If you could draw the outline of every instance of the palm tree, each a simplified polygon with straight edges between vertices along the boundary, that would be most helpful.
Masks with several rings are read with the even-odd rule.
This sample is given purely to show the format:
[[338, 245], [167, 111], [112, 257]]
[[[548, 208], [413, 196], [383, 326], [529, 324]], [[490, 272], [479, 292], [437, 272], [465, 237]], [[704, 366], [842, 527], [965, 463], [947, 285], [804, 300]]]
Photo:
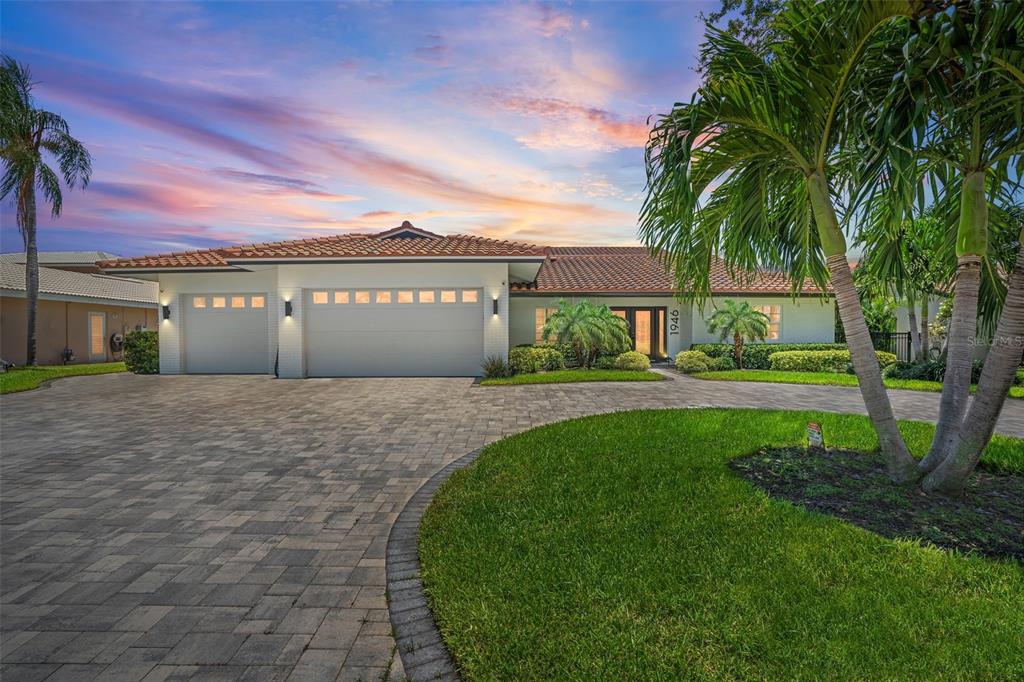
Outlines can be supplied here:
[[797, 290], [808, 276], [821, 287], [831, 282], [865, 405], [877, 433], [890, 478], [901, 483], [917, 478], [914, 462], [897, 427], [850, 271], [846, 240], [836, 208], [836, 199], [857, 189], [852, 182], [873, 182], [867, 173], [848, 174], [850, 137], [859, 135], [864, 113], [874, 92], [884, 95], [892, 79], [879, 78], [877, 63], [895, 63], [885, 53], [899, 50], [910, 31], [911, 2], [816, 3], [811, 0], [796, 0], [776, 19], [775, 32], [780, 38], [764, 57], [724, 32], [709, 26], [702, 59], [707, 65], [704, 82], [690, 103], [680, 103], [657, 120], [646, 150], [648, 193], [640, 214], [642, 238], [651, 249], [665, 254], [680, 290], [701, 301], [709, 295], [710, 260], [721, 253], [730, 268], [750, 270], [767, 267], [788, 272]]
[[[1007, 213], [999, 203], [1011, 203], [1021, 175], [1024, 146], [1024, 55], [1019, 38], [1024, 30], [1024, 19], [1015, 3], [969, 3], [923, 19], [913, 41], [908, 44], [904, 65], [884, 108], [894, 111], [914, 110], [918, 116], [909, 122], [926, 163], [930, 188], [945, 206], [955, 207], [956, 224], [950, 224], [950, 239], [955, 256], [955, 280], [952, 315], [947, 338], [947, 362], [938, 423], [931, 448], [920, 464], [925, 490], [954, 491], [963, 487], [966, 477], [943, 481], [944, 475], [929, 474], [952, 456], [966, 422], [973, 356], [979, 317], [992, 323], [1006, 290], [1006, 274], [1013, 266], [1014, 257], [1001, 260], [993, 245], [1000, 237], [999, 230], [1011, 230], [1010, 240], [1015, 240], [1019, 229], [1007, 224]], [[888, 133], [894, 126], [891, 115], [880, 117], [878, 145], [889, 144]], [[897, 165], [891, 177], [916, 183], [916, 172]], [[988, 398], [1002, 405], [1004, 394]], [[993, 351], [1013, 353], [997, 344]], [[1003, 318], [1013, 314], [1004, 308]], [[993, 377], [992, 386], [1003, 383]]]
[[553, 338], [560, 344], [568, 344], [573, 347], [579, 366], [590, 367], [594, 359], [601, 353], [618, 353], [628, 349], [630, 345], [628, 325], [624, 319], [616, 315], [605, 305], [595, 306], [585, 299], [575, 305], [565, 300], [560, 300], [558, 309], [547, 320], [542, 330], [542, 337], [546, 343]]
[[713, 313], [708, 320], [707, 326], [709, 333], [720, 333], [720, 339], [724, 341], [729, 336], [733, 337], [734, 357], [738, 369], [742, 369], [742, 360], [743, 344], [745, 339], [750, 341], [763, 340], [768, 336], [770, 318], [763, 313], [752, 308], [749, 303], [745, 301], [738, 303], [727, 299], [720, 308]]
[[4, 166], [4, 174], [0, 184], [0, 201], [15, 194], [17, 222], [26, 250], [27, 365], [36, 365], [36, 341], [39, 277], [36, 226], [36, 190], [41, 191], [55, 218], [60, 214], [62, 206], [62, 192], [59, 177], [44, 159], [44, 151], [55, 159], [64, 182], [72, 188], [80, 183], [83, 188], [87, 185], [91, 174], [91, 157], [81, 142], [71, 136], [67, 122], [59, 115], [35, 107], [32, 91], [33, 84], [28, 68], [5, 55], [0, 66], [0, 153]]

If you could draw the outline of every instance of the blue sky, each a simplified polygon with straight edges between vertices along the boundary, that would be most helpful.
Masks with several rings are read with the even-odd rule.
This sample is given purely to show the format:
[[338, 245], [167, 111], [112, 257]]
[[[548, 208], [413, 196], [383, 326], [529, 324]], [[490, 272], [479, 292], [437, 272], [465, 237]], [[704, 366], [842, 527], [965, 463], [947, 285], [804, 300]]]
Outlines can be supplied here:
[[[162, 3], [4, 3], [0, 21], [4, 52], [31, 66], [39, 105], [62, 114], [93, 154], [94, 172], [89, 190], [66, 193], [63, 216], [55, 220], [40, 210], [40, 246], [45, 249], [102, 249], [125, 255], [390, 228], [406, 219], [435, 232], [475, 234], [547, 244], [633, 244], [644, 183], [643, 148], [648, 118], [691, 96], [698, 82], [693, 68], [703, 28], [696, 17], [709, 3]], [[9, 201], [3, 206], [0, 239], [4, 251], [22, 248]]]

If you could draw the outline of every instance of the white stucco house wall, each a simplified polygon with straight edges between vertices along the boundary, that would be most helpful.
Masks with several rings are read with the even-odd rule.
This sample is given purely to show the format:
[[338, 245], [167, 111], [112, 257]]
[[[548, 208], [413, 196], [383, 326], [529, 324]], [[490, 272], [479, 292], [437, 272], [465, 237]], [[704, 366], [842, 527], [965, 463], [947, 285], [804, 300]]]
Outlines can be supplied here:
[[356, 234], [104, 261], [99, 264], [106, 271], [159, 281], [161, 373], [274, 373], [283, 378], [334, 376], [474, 376], [487, 356], [506, 356], [511, 346], [534, 343], [546, 316], [563, 299], [602, 302], [629, 321], [635, 348], [655, 358], [668, 358], [698, 342], [718, 341], [707, 332], [704, 315], [727, 298], [748, 300], [772, 316], [772, 342], [832, 341], [834, 325], [834, 301], [813, 288], [797, 298], [789, 295], [789, 283], [780, 273], [762, 274], [736, 282], [719, 266], [712, 274], [712, 295], [703, 312], [678, 300], [665, 269], [641, 247], [548, 247], [463, 235], [443, 236], [405, 224], [378, 234]]

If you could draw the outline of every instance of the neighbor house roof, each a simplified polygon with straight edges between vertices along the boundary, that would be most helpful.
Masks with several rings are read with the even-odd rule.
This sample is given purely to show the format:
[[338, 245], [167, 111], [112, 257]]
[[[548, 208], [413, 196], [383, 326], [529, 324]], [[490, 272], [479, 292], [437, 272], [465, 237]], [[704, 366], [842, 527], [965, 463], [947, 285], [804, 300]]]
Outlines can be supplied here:
[[[66, 271], [52, 268], [39, 267], [39, 289], [41, 294], [45, 294], [137, 303], [149, 303], [156, 305], [158, 299], [159, 283], [98, 274]], [[25, 292], [26, 288], [25, 265], [0, 260], [0, 290]]]
[[[38, 253], [39, 265], [93, 265], [98, 261], [116, 259], [116, 254], [100, 251], [42, 251]], [[24, 264], [26, 257], [25, 252], [0, 253], [0, 261]]]
[[[656, 293], [671, 294], [677, 291], [677, 286], [663, 264], [644, 247], [551, 247], [535, 281], [527, 283], [512, 283], [513, 292], [544, 294], [581, 293], [652, 294]], [[710, 292], [715, 295], [742, 294], [788, 294], [791, 290], [790, 278], [780, 272], [763, 272], [733, 277], [722, 260], [713, 259], [710, 276]], [[806, 281], [801, 292], [811, 294], [822, 292], [812, 282]]]
[[381, 233], [371, 234], [347, 234], [306, 239], [226, 247], [197, 251], [103, 261], [98, 264], [105, 269], [180, 269], [229, 267], [254, 261], [302, 261], [360, 259], [426, 259], [521, 258], [539, 260], [545, 256], [546, 248], [524, 243], [466, 235], [443, 236], [422, 230], [405, 221], [401, 226]]

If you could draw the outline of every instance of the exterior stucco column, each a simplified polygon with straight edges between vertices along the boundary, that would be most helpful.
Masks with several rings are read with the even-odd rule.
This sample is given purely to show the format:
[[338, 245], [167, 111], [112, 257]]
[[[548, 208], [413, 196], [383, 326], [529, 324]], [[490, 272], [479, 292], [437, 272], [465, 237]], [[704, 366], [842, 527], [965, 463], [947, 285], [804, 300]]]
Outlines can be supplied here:
[[[170, 292], [161, 291], [158, 300], [159, 308], [157, 313], [158, 325], [159, 359], [160, 373], [171, 375], [184, 373], [184, 365], [182, 356], [183, 348], [182, 340], [184, 315], [187, 296]], [[163, 305], [168, 305], [170, 309], [170, 319], [163, 320]]]
[[[278, 378], [301, 378], [305, 376], [303, 326], [303, 291], [300, 287], [292, 289], [282, 289], [278, 291], [277, 311], [279, 323], [278, 328]], [[290, 300], [292, 307], [292, 313], [290, 317], [285, 316], [286, 304]]]
[[[509, 320], [510, 316], [509, 293], [507, 281], [483, 287], [484, 303], [484, 359], [493, 356], [507, 358], [509, 350]], [[496, 298], [498, 302], [498, 315], [493, 314], [493, 302]]]

